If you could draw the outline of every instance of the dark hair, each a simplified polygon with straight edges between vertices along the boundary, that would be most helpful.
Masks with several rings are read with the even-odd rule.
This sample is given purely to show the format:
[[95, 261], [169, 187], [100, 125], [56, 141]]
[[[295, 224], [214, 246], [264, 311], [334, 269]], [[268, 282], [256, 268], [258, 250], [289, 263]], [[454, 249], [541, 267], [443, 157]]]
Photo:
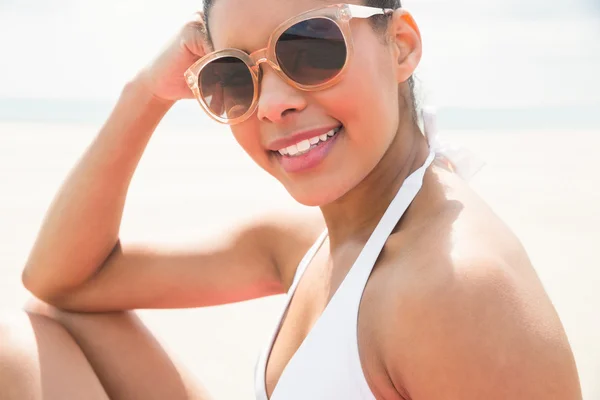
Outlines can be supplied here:
[[401, 4], [400, 0], [365, 0], [365, 5], [378, 8], [388, 8], [393, 9], [400, 8]]
[[[400, 0], [364, 0], [364, 5], [377, 8], [388, 9], [396, 9], [401, 7], [401, 3]], [[383, 16], [377, 16], [371, 19], [375, 22], [375, 27], [380, 28], [385, 27], [386, 18]]]
[[[379, 8], [396, 9], [401, 7], [401, 0], [363, 0], [365, 5], [367, 6]], [[208, 41], [212, 46], [212, 39], [208, 25], [209, 14], [213, 4], [217, 0], [204, 0], [204, 5], [203, 9], [205, 22], [206, 36]], [[410, 101], [412, 104], [412, 111], [414, 112], [413, 119], [417, 120], [417, 104], [414, 87], [415, 87], [414, 78], [411, 76], [408, 81], [408, 83], [410, 90]], [[380, 16], [384, 18], [373, 18], [373, 25], [376, 30], [380, 30], [386, 26], [387, 20], [384, 16]]]
[[[401, 7], [401, 0], [364, 0], [364, 5], [377, 8], [396, 9]], [[409, 86], [410, 90], [410, 102], [412, 106], [412, 110], [414, 113], [413, 118], [416, 123], [418, 119], [417, 114], [418, 107], [416, 98], [415, 93], [415, 81], [412, 75], [407, 82]], [[379, 16], [383, 18], [373, 18], [374, 23], [373, 25], [375, 30], [381, 31], [386, 28], [387, 19], [383, 16]]]

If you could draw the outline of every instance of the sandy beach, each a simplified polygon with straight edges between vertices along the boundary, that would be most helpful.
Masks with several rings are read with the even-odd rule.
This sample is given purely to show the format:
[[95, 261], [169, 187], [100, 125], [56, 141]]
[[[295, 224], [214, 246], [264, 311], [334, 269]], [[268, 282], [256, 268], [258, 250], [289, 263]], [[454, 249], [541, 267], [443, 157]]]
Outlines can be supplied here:
[[[500, 132], [471, 130], [442, 132], [445, 139], [465, 145], [488, 163], [471, 184], [522, 240], [566, 328], [578, 363], [585, 399], [600, 400], [600, 254], [597, 247], [600, 242], [600, 169], [594, 157], [600, 145], [600, 131], [522, 131]], [[178, 245], [197, 242], [225, 229], [240, 218], [274, 209], [300, 209], [279, 184], [252, 163], [224, 128], [211, 125], [209, 129], [159, 127], [134, 178], [128, 199], [121, 231], [121, 240]], [[62, 180], [99, 128], [93, 125], [14, 123], [0, 123], [0, 310], [22, 306], [28, 295], [20, 284], [20, 272], [45, 211]], [[185, 363], [217, 399], [253, 399], [253, 368], [258, 353], [274, 326], [276, 314], [284, 299], [280, 296], [239, 304], [200, 310], [142, 311], [141, 316], [151, 329], [174, 355]]]

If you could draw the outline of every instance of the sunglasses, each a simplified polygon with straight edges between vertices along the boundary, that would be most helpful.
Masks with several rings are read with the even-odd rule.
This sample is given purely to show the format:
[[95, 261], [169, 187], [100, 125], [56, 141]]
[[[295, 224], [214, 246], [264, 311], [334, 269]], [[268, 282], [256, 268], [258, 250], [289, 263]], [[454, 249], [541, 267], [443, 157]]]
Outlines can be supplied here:
[[291, 86], [304, 91], [315, 91], [329, 88], [340, 81], [353, 54], [350, 25], [351, 18], [369, 18], [376, 15], [386, 15], [394, 10], [347, 4], [337, 4], [305, 12], [288, 20], [277, 27], [270, 37], [267, 47], [249, 54], [239, 49], [225, 49], [209, 53], [193, 64], [184, 74], [187, 83], [202, 107], [213, 119], [221, 123], [232, 125], [245, 121], [255, 112], [258, 102], [262, 73], [259, 67], [261, 63], [268, 63], [279, 76]]

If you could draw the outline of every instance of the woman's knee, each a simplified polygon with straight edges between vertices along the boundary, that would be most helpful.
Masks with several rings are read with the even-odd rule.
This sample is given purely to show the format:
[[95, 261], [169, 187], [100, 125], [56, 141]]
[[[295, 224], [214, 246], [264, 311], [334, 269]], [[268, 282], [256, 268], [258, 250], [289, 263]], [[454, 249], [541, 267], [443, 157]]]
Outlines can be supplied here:
[[35, 339], [32, 334], [30, 329], [27, 329], [27, 317], [25, 313], [0, 314], [0, 392], [8, 399], [36, 399], [41, 398], [41, 390], [38, 379], [39, 366], [35, 357], [36, 349]]
[[13, 312], [0, 315], [0, 391], [3, 395], [2, 399], [65, 399], [86, 398], [107, 400], [107, 396], [94, 372], [76, 344], [64, 328], [49, 318], [24, 312]]
[[67, 330], [81, 349], [109, 395], [114, 398], [177, 399], [206, 399], [210, 398], [205, 388], [181, 365], [173, 361], [171, 357], [163, 348], [161, 344], [144, 325], [135, 312], [83, 313], [73, 313], [60, 310], [34, 299], [27, 304], [26, 309], [35, 315], [41, 315], [56, 321]]

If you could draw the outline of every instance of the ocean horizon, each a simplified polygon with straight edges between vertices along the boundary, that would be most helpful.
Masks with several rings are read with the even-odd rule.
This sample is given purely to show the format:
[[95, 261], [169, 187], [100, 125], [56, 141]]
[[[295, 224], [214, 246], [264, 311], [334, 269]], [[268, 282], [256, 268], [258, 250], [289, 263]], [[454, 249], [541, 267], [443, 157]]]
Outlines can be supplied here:
[[[518, 131], [536, 129], [558, 130], [569, 129], [583, 129], [600, 130], [600, 104], [591, 104], [556, 106], [494, 107], [472, 107], [450, 106], [437, 108], [438, 123], [441, 130], [499, 130]], [[0, 122], [11, 122], [77, 124], [101, 124], [106, 120], [116, 101], [106, 100], [71, 99], [17, 98], [0, 98]], [[207, 123], [216, 124], [206, 116], [195, 100], [185, 100], [177, 103], [164, 119], [163, 124], [171, 127], [184, 128], [205, 127]]]

